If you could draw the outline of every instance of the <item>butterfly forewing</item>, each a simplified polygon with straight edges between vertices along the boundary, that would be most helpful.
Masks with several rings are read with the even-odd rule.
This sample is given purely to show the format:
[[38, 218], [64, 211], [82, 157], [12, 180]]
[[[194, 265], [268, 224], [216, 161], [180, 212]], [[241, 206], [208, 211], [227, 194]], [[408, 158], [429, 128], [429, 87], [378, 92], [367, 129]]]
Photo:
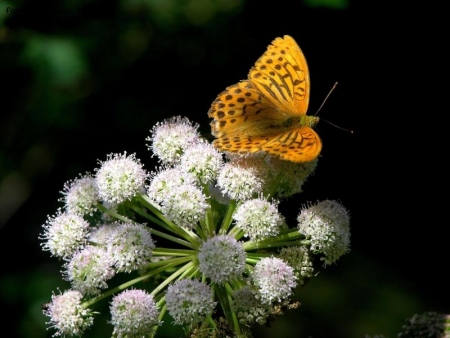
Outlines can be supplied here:
[[304, 56], [300, 48], [295, 41], [289, 36], [284, 36], [284, 38], [276, 38], [261, 57], [257, 61], [250, 71], [249, 78], [256, 87], [277, 107], [294, 115], [306, 114], [309, 102], [309, 98], [310, 84], [308, 67]]
[[215, 119], [211, 122], [212, 134], [216, 137], [233, 137], [238, 135], [245, 136], [259, 136], [267, 134], [267, 129], [272, 127], [280, 122], [280, 113], [270, 100], [266, 99], [249, 81], [245, 80], [234, 85], [230, 86], [218, 96], [212, 104], [208, 113], [209, 117]]

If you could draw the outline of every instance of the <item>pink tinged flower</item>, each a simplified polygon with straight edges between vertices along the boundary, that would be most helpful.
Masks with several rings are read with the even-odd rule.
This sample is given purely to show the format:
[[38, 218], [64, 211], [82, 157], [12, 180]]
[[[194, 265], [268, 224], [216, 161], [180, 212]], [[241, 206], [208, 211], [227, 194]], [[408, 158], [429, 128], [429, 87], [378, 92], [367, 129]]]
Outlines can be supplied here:
[[200, 135], [198, 131], [199, 125], [191, 122], [187, 117], [176, 116], [165, 120], [155, 125], [150, 132], [151, 132], [151, 136], [147, 137], [146, 141], [152, 142], [147, 146], [159, 159], [162, 163], [172, 165], [179, 163], [180, 160], [187, 148], [201, 140]]
[[201, 247], [198, 254], [199, 266], [199, 270], [214, 283], [221, 284], [240, 278], [245, 268], [246, 255], [241, 243], [237, 241], [234, 237], [224, 235], [220, 235], [208, 239]]
[[92, 295], [97, 295], [101, 293], [100, 289], [104, 289], [108, 287], [106, 281], [112, 278], [115, 274], [113, 267], [113, 261], [104, 248], [100, 247], [88, 246], [81, 251], [75, 254], [67, 264], [65, 264], [65, 279], [71, 282], [72, 288], [79, 291], [83, 294]]
[[44, 251], [50, 251], [52, 255], [60, 258], [67, 259], [84, 246], [89, 233], [89, 223], [80, 216], [75, 214], [71, 214], [66, 212], [62, 213], [59, 209], [55, 217], [49, 216], [47, 221], [43, 226], [44, 230], [39, 239], [46, 241], [41, 244]]
[[87, 174], [64, 184], [64, 189], [62, 193], [64, 197], [61, 199], [64, 201], [66, 210], [70, 213], [77, 214], [81, 216], [86, 215], [92, 215], [97, 210], [96, 205], [99, 201], [99, 196], [96, 182], [94, 176], [93, 178], [89, 172]]
[[118, 338], [143, 337], [151, 336], [154, 326], [160, 324], [158, 320], [159, 311], [152, 296], [143, 290], [131, 289], [122, 292], [114, 297], [110, 305], [111, 319], [110, 323], [114, 326], [113, 336]]
[[93, 325], [93, 314], [90, 309], [84, 308], [81, 302], [83, 297], [81, 293], [78, 291], [69, 290], [59, 295], [52, 294], [52, 300], [43, 311], [44, 315], [48, 316], [51, 319], [45, 324], [50, 324], [48, 326], [57, 330], [54, 336], [81, 336], [85, 331], [88, 328]]
[[129, 272], [145, 268], [146, 265], [150, 263], [155, 245], [150, 232], [143, 224], [134, 224], [117, 222], [114, 224], [115, 230], [108, 239], [108, 253], [111, 257], [118, 272]]
[[287, 299], [293, 294], [293, 290], [297, 285], [297, 278], [294, 273], [294, 269], [280, 259], [272, 257], [270, 258], [266, 257], [261, 259], [255, 266], [252, 276], [253, 283], [258, 289], [256, 296], [264, 304], [269, 304], [273, 302], [279, 302]]
[[100, 198], [104, 201], [113, 205], [118, 204], [131, 199], [139, 193], [145, 192], [145, 183], [148, 176], [147, 172], [144, 170], [140, 160], [136, 158], [134, 154], [127, 156], [126, 152], [123, 154], [109, 154], [105, 162], [100, 162], [101, 166], [96, 172], [95, 178]]
[[335, 263], [341, 256], [349, 251], [350, 239], [350, 218], [346, 209], [339, 203], [333, 200], [325, 200], [306, 208], [303, 208], [297, 218], [298, 224], [299, 232], [304, 235], [311, 241], [311, 251], [317, 254], [322, 254], [321, 260], [323, 260], [325, 265]]
[[217, 303], [213, 301], [213, 292], [209, 286], [196, 280], [185, 279], [177, 281], [173, 284], [169, 285], [165, 298], [168, 311], [174, 320], [174, 323], [180, 325], [194, 325], [204, 320], [206, 316], [211, 315]]

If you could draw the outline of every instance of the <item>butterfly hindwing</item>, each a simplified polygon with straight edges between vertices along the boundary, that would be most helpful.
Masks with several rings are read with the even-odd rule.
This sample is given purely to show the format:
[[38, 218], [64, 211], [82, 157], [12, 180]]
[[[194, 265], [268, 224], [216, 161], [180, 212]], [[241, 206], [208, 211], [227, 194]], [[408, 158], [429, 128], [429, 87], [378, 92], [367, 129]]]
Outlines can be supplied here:
[[272, 138], [261, 146], [261, 150], [265, 151], [270, 154], [292, 162], [308, 162], [313, 160], [320, 154], [322, 147], [322, 143], [320, 138], [316, 132], [311, 128], [306, 126], [302, 126], [294, 129], [289, 130]]

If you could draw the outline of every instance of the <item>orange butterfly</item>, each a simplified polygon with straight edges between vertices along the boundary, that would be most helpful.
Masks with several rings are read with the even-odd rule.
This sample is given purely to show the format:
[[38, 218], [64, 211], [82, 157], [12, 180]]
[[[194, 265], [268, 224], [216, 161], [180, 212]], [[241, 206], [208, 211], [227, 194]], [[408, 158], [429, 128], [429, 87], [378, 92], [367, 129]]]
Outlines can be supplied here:
[[248, 80], [243, 80], [236, 84], [228, 87], [215, 99], [208, 112], [208, 116], [214, 119], [211, 123], [212, 133], [216, 138], [212, 144], [221, 151], [240, 153], [252, 153], [263, 151], [287, 161], [300, 163], [314, 160], [322, 150], [322, 142], [317, 133], [312, 129], [319, 121], [318, 117], [306, 115], [308, 107], [310, 92], [310, 82], [307, 62], [299, 46], [291, 36], [286, 36], [274, 39], [265, 52], [256, 62], [248, 74]]

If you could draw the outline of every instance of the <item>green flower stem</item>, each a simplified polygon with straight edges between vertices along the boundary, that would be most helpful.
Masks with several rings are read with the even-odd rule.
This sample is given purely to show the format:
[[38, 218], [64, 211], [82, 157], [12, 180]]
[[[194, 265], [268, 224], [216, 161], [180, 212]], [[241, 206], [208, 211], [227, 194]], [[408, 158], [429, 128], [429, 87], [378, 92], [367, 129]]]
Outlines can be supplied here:
[[225, 216], [223, 219], [221, 227], [220, 232], [221, 235], [225, 235], [227, 232], [232, 222], [232, 215], [237, 205], [236, 200], [230, 200], [227, 209]]
[[297, 229], [289, 229], [289, 230], [282, 232], [280, 235], [266, 239], [254, 242], [252, 241], [244, 243], [243, 246], [246, 251], [264, 248], [277, 247], [283, 245], [305, 244], [309, 242], [307, 240], [305, 243], [297, 240], [305, 237], [299, 233]]
[[157, 303], [157, 307], [160, 308], [161, 308], [158, 318], [159, 321], [163, 321], [162, 320], [166, 312], [167, 308], [165, 301], [165, 297], [164, 297]]
[[247, 260], [255, 260], [259, 261], [260, 259], [261, 258], [266, 257], [270, 257], [274, 254], [272, 253], [246, 253], [246, 256]]
[[[208, 198], [209, 206], [211, 206], [207, 209], [204, 222], [205, 222], [205, 228], [207, 229], [206, 232], [210, 235], [208, 236], [213, 236], [215, 232], [213, 218], [212, 209], [213, 211], [213, 200], [212, 197]], [[210, 196], [209, 189], [209, 185], [205, 184], [203, 186], [203, 191], [205, 195], [206, 196]]]
[[194, 250], [175, 249], [167, 248], [162, 248], [158, 247], [154, 249], [153, 248], [153, 252], [154, 256], [181, 256], [196, 255], [196, 251]]
[[211, 316], [212, 315], [208, 315], [206, 318], [207, 322], [216, 330], [217, 330], [217, 328], [216, 324]]
[[[175, 272], [164, 280], [159, 286], [154, 289], [151, 293], [152, 296], [156, 295], [160, 291], [176, 278], [184, 273], [184, 272], [189, 270], [195, 268], [196, 265], [192, 262], [192, 258], [190, 256], [189, 258], [189, 262]], [[167, 269], [162, 270], [163, 271]]]
[[209, 231], [207, 228], [207, 226], [204, 220], [201, 220], [200, 223], [200, 225], [197, 224], [195, 228], [195, 230], [198, 236], [204, 241], [206, 240], [207, 236], [204, 230]]
[[[162, 223], [157, 223], [168, 230], [187, 240], [195, 245], [197, 242], [197, 236], [193, 233], [189, 233], [183, 229], [176, 225], [168, 219], [155, 207], [150, 199], [146, 195], [138, 194], [137, 199], [147, 208], [161, 220], [164, 222]], [[144, 213], [142, 216], [148, 218], [152, 216]]]
[[[115, 293], [126, 289], [159, 273], [166, 270], [169, 267], [173, 267], [179, 265], [181, 260], [181, 262], [185, 261], [189, 261], [193, 258], [189, 257], [182, 257], [184, 258], [179, 258], [172, 263], [164, 266], [160, 268], [147, 273], [141, 276], [131, 280], [116, 287], [111, 289], [104, 293], [98, 296], [83, 303], [83, 306], [87, 308], [88, 307], [105, 298], [106, 298]], [[152, 295], [153, 296], [156, 294], [153, 290]]]
[[179, 244], [183, 246], [188, 247], [192, 249], [196, 249], [197, 247], [198, 246], [194, 244], [173, 236], [167, 234], [159, 231], [152, 228], [149, 228], [149, 231], [153, 234]]
[[240, 240], [245, 234], [245, 232], [237, 227], [233, 227], [229, 232], [228, 235], [233, 236], [236, 240]]
[[238, 319], [234, 311], [232, 311], [231, 304], [232, 304], [231, 295], [227, 290], [225, 286], [214, 284], [214, 290], [220, 303], [224, 313], [230, 325], [230, 326], [234, 328], [234, 334], [241, 334], [241, 331]]
[[270, 187], [265, 191], [264, 195], [269, 201], [270, 196], [274, 196], [275, 193], [284, 175], [284, 173], [283, 172], [279, 172], [275, 179], [271, 182]]
[[127, 223], [132, 223], [133, 221], [124, 216], [121, 215], [115, 211], [107, 208], [101, 204], [97, 203], [95, 207], [104, 213], [109, 215], [112, 217]]

